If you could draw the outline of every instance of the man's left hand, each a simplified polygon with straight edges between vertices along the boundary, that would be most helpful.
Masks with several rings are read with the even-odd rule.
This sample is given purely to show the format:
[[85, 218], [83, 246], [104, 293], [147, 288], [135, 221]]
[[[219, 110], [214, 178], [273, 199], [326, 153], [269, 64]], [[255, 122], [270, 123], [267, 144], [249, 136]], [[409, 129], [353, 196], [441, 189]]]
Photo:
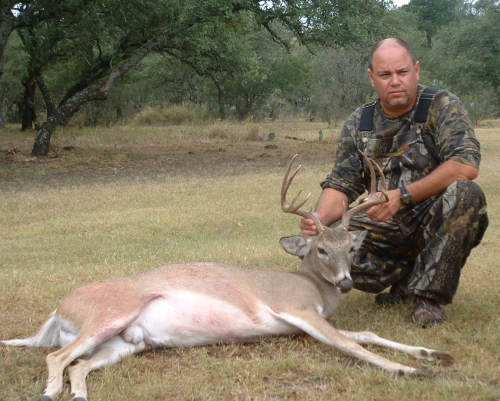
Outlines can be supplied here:
[[[371, 220], [384, 222], [388, 220], [396, 214], [403, 206], [403, 204], [400, 198], [401, 194], [399, 187], [398, 189], [389, 190], [387, 191], [388, 201], [371, 207], [366, 213]], [[377, 193], [378, 198], [383, 196], [381, 193]]]

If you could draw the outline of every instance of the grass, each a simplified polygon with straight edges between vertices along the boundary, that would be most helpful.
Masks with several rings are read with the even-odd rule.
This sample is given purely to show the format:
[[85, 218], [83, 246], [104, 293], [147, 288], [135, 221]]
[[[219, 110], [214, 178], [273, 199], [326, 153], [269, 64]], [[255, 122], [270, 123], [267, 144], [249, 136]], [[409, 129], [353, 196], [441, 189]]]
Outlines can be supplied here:
[[[58, 300], [76, 286], [96, 280], [133, 273], [170, 262], [209, 260], [265, 269], [294, 270], [299, 261], [280, 250], [278, 238], [298, 232], [297, 219], [279, 211], [279, 187], [288, 156], [299, 152], [304, 166], [294, 186], [312, 192], [315, 199], [320, 191], [318, 183], [332, 166], [336, 130], [319, 123], [292, 121], [255, 124], [206, 123], [202, 125], [186, 124], [173, 127], [130, 126], [88, 129], [66, 128], [57, 132], [51, 157], [41, 161], [31, 159], [32, 134], [21, 133], [13, 126], [0, 131], [0, 339], [33, 334], [56, 306]], [[446, 350], [453, 354], [457, 363], [451, 367], [436, 366], [436, 377], [429, 379], [406, 377], [394, 379], [378, 369], [359, 362], [305, 336], [265, 339], [259, 344], [157, 350], [127, 358], [120, 363], [90, 374], [88, 381], [90, 400], [417, 400], [441, 401], [456, 400], [492, 401], [500, 398], [499, 380], [498, 261], [500, 257], [499, 196], [500, 122], [491, 120], [477, 130], [484, 151], [479, 181], [489, 201], [490, 226], [483, 241], [472, 253], [464, 269], [459, 290], [452, 305], [446, 307], [448, 321], [442, 326], [425, 329], [417, 328], [409, 321], [410, 305], [399, 305], [386, 310], [375, 306], [371, 295], [355, 291], [346, 295], [333, 324], [347, 330], [369, 330], [398, 341]], [[38, 400], [46, 381], [45, 349], [19, 349], [0, 346], [0, 401]], [[407, 364], [418, 365], [410, 358], [397, 352], [370, 348], [384, 356]], [[325, 135], [322, 144], [317, 140], [320, 128]], [[68, 385], [61, 399], [70, 400]], [[277, 134], [273, 141], [266, 140], [269, 132]]]

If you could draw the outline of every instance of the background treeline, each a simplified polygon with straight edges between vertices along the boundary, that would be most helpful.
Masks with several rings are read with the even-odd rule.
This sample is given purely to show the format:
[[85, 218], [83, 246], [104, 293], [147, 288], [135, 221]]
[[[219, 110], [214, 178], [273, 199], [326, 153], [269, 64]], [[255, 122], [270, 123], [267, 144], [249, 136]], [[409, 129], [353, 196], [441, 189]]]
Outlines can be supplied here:
[[376, 0], [257, 1], [241, 0], [164, 1], [160, 0], [67, 0], [63, 2], [51, 0], [21, 1], [1, 1], [0, 21], [0, 124], [17, 123], [23, 130], [36, 128], [33, 155], [47, 155], [54, 129], [71, 121], [84, 125], [108, 124], [134, 120], [144, 124], [166, 124], [206, 118], [237, 119], [298, 116], [335, 123], [373, 95], [366, 73], [370, 45], [376, 40], [388, 36], [399, 36], [412, 44], [422, 65], [422, 83], [450, 89], [464, 100], [474, 121], [499, 114], [500, 56], [500, 2], [496, 0], [411, 0], [408, 5], [396, 9], [390, 1]]

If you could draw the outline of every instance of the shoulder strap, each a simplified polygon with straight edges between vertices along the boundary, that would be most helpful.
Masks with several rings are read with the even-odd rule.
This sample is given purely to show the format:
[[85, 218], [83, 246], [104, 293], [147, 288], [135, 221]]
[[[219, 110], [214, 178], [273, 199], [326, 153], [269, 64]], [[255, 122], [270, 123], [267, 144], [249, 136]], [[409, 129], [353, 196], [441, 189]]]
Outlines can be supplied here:
[[417, 123], [425, 123], [427, 120], [428, 110], [438, 91], [438, 89], [430, 87], [426, 87], [423, 91], [420, 96], [419, 102], [417, 106], [417, 109], [414, 115], [414, 121]]
[[360, 121], [359, 130], [362, 131], [372, 131], [373, 129], [373, 119], [375, 108], [375, 102], [371, 102], [363, 107], [361, 116]]
[[428, 114], [429, 109], [439, 89], [434, 88], [430, 87], [426, 87], [420, 96], [419, 102], [418, 106], [414, 116], [414, 120], [417, 125], [417, 132], [421, 137], [425, 147], [429, 153], [437, 163], [440, 159], [439, 152], [436, 145], [434, 137], [431, 133], [425, 130], [424, 125], [427, 120]]
[[[425, 123], [427, 119], [428, 111], [439, 89], [430, 87], [426, 87], [421, 94], [419, 100], [416, 111], [414, 115], [414, 121], [418, 123]], [[359, 127], [359, 131], [373, 131], [373, 119], [375, 108], [375, 102], [371, 102], [363, 107]]]

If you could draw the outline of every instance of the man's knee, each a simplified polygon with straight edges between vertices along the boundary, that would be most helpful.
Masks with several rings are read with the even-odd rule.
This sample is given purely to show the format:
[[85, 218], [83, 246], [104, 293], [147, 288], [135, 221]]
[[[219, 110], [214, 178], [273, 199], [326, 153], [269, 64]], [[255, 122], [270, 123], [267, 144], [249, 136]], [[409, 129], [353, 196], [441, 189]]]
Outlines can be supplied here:
[[480, 186], [471, 180], [462, 179], [454, 182], [441, 194], [440, 198], [441, 212], [445, 219], [452, 219], [462, 215], [471, 222], [481, 220], [487, 220], [487, 204], [485, 195]]
[[449, 231], [455, 233], [461, 230], [466, 230], [475, 239], [471, 241], [473, 246], [477, 245], [481, 239], [488, 225], [487, 208], [486, 198], [480, 186], [476, 183], [470, 180], [463, 179], [456, 181], [448, 187], [442, 195], [443, 199], [442, 205], [445, 224]]
[[486, 212], [486, 198], [480, 186], [476, 182], [465, 179], [460, 179], [451, 184], [445, 191], [443, 195], [448, 201], [452, 201], [452, 203], [461, 203], [464, 208], [472, 207], [476, 210]]

